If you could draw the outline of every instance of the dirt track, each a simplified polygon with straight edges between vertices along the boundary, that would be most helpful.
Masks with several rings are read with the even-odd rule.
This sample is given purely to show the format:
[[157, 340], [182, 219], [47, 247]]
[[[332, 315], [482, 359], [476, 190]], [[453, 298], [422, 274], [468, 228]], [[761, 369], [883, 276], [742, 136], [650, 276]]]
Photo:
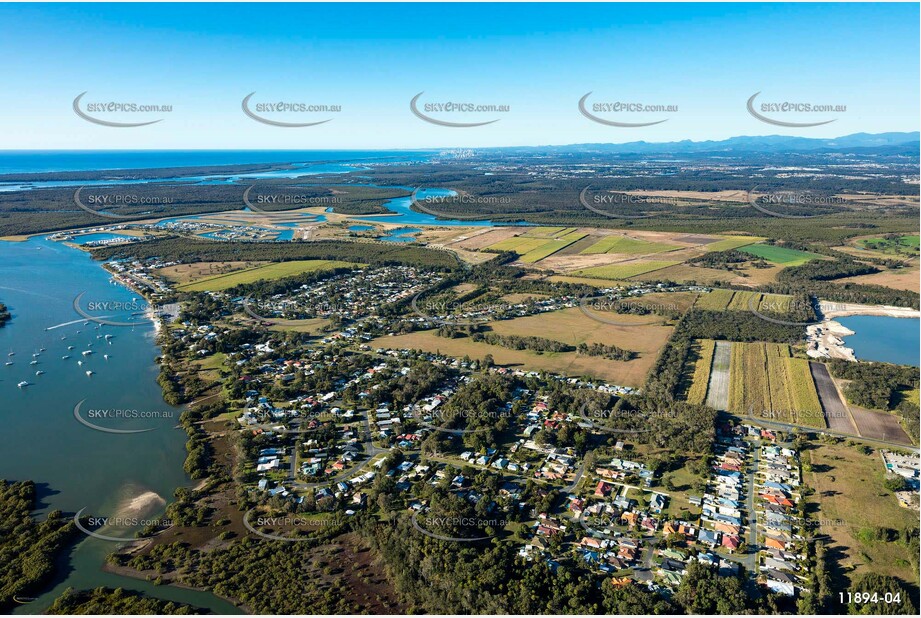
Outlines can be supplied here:
[[730, 373], [731, 343], [723, 341], [716, 341], [707, 396], [706, 404], [715, 409], [725, 411], [728, 406]]
[[840, 432], [857, 434], [857, 429], [846, 406], [843, 402], [825, 365], [817, 362], [810, 362], [810, 370], [813, 377], [823, 410], [824, 416], [829, 428]]

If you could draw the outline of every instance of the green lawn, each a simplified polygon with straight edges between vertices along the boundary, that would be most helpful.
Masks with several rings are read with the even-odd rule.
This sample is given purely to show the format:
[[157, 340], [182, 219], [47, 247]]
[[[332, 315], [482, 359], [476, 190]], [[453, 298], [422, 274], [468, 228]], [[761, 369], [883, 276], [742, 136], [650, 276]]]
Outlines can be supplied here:
[[245, 283], [250, 283], [260, 280], [270, 280], [283, 278], [310, 272], [346, 267], [361, 267], [362, 265], [354, 263], [334, 260], [301, 260], [268, 264], [235, 272], [204, 278], [179, 286], [178, 289], [184, 291], [221, 291]]
[[919, 240], [921, 236], [917, 235], [906, 235], [891, 239], [882, 237], [865, 239], [860, 240], [858, 244], [865, 249], [894, 254], [909, 255], [917, 255], [919, 252]]
[[759, 244], [741, 248], [740, 251], [762, 258], [769, 262], [786, 266], [791, 266], [800, 265], [812, 260], [821, 257], [816, 254], [806, 252], [773, 245]]

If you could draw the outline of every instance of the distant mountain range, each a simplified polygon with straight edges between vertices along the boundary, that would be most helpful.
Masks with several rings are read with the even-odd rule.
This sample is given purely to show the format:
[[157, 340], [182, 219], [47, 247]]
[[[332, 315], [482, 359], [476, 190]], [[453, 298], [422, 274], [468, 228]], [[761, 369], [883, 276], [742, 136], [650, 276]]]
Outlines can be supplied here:
[[690, 153], [792, 152], [803, 151], [848, 151], [870, 149], [882, 149], [889, 150], [893, 147], [917, 153], [921, 134], [917, 132], [891, 132], [875, 134], [860, 133], [834, 138], [813, 138], [775, 135], [763, 136], [740, 136], [718, 141], [693, 141], [689, 140], [656, 143], [641, 141], [618, 144], [601, 143], [579, 144], [559, 146], [541, 146], [530, 148], [521, 148], [515, 150], [540, 150], [556, 152], [595, 152], [629, 154], [667, 153], [671, 154]]

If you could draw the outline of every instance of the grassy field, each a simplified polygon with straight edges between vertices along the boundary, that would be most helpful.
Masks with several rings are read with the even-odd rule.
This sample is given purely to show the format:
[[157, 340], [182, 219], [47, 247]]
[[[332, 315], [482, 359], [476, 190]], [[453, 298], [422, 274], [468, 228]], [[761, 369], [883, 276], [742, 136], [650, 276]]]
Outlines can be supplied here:
[[635, 276], [651, 272], [681, 263], [680, 262], [668, 261], [646, 261], [644, 262], [633, 262], [625, 264], [613, 264], [588, 268], [577, 271], [574, 274], [582, 276], [602, 278], [602, 279], [623, 280]]
[[919, 251], [919, 240], [921, 240], [921, 236], [917, 235], [906, 235], [891, 239], [883, 237], [860, 239], [857, 244], [865, 249], [890, 254], [911, 256], [918, 255]]
[[323, 332], [326, 327], [331, 323], [331, 320], [324, 318], [311, 318], [300, 320], [288, 320], [273, 324], [269, 329], [273, 331], [282, 332], [287, 331], [317, 335]]
[[[842, 441], [835, 444], [817, 442], [805, 452], [804, 482], [815, 491], [807, 499], [807, 506], [812, 518], [820, 523], [815, 533], [830, 536], [829, 549], [842, 578], [847, 579], [863, 573], [877, 573], [897, 577], [917, 585], [919, 581], [918, 558], [917, 551], [900, 542], [889, 542], [873, 538], [873, 532], [881, 527], [900, 531], [918, 527], [918, 513], [899, 506], [895, 496], [884, 488], [884, 469], [878, 451], [866, 454]], [[841, 581], [837, 589], [848, 590], [847, 582]]]
[[715, 346], [714, 340], [699, 340], [695, 342], [692, 352], [696, 357], [690, 379], [690, 384], [687, 390], [686, 400], [691, 403], [696, 404], [705, 404], [709, 379]]
[[582, 252], [584, 254], [600, 254], [605, 253], [635, 255], [641, 255], [655, 253], [677, 249], [677, 246], [631, 238], [624, 236], [610, 236], [600, 240]]
[[[419, 331], [403, 335], [380, 337], [369, 344], [373, 347], [418, 349], [458, 357], [483, 358], [490, 353], [497, 364], [522, 369], [539, 371], [544, 370], [575, 377], [592, 376], [625, 386], [641, 386], [659, 351], [672, 331], [671, 327], [662, 325], [616, 326], [599, 322], [586, 316], [577, 307], [544, 314], [491, 323], [493, 330], [501, 335], [538, 336], [548, 338], [574, 345], [581, 343], [604, 343], [639, 352], [639, 356], [631, 361], [613, 361], [598, 357], [580, 355], [575, 352], [540, 354], [524, 350], [520, 351], [473, 341], [468, 338], [449, 339], [437, 336], [433, 331]], [[619, 316], [626, 322], [648, 322], [648, 316]]]
[[705, 247], [708, 252], [712, 252], [725, 251], [742, 247], [753, 244], [756, 242], [763, 240], [763, 238], [746, 236], [731, 236], [707, 245]]
[[816, 254], [806, 252], [778, 246], [761, 244], [748, 246], [741, 248], [740, 251], [762, 258], [769, 262], [786, 266], [793, 266], [800, 265], [812, 260], [821, 257]]
[[268, 280], [279, 279], [309, 272], [345, 267], [360, 267], [361, 265], [349, 262], [333, 260], [302, 260], [273, 263], [196, 280], [190, 283], [178, 286], [179, 291], [221, 291], [245, 283], [250, 283], [261, 280]]
[[785, 344], [759, 343], [733, 343], [731, 360], [729, 410], [743, 415], [817, 427], [825, 427], [824, 418], [807, 360], [792, 358], [789, 346]]
[[184, 264], [177, 264], [158, 269], [157, 273], [171, 283], [180, 285], [190, 283], [204, 278], [208, 278], [237, 271], [250, 269], [267, 264], [269, 262], [247, 261], [239, 261], [235, 262], [196, 262]]

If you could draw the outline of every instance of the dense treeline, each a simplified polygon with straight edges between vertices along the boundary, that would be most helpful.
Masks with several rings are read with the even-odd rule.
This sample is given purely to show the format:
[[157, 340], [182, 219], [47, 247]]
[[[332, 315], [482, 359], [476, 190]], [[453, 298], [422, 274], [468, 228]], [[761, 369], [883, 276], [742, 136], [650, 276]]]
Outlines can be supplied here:
[[[517, 384], [513, 378], [488, 373], [460, 386], [448, 402], [439, 408], [432, 423], [449, 430], [464, 430], [468, 432], [463, 435], [463, 443], [468, 448], [477, 449], [494, 448], [498, 446], [498, 437], [510, 427], [514, 411], [507, 406], [507, 402], [513, 399]], [[442, 452], [450, 446], [452, 435], [444, 432], [434, 432], [428, 436], [423, 444], [423, 449], [429, 452]]]
[[15, 606], [14, 597], [27, 597], [52, 575], [56, 556], [66, 547], [78, 530], [72, 520], [64, 517], [60, 511], [53, 511], [41, 522], [36, 521], [29, 515], [36, 506], [36, 489], [33, 481], [11, 482], [0, 480], [0, 611], [5, 611]]
[[[737, 341], [741, 342], [764, 341], [783, 343], [798, 343], [805, 337], [804, 327], [800, 325], [780, 324], [765, 319], [747, 311], [711, 311], [692, 308], [685, 316], [681, 323], [687, 337], [692, 338]], [[762, 311], [762, 315], [781, 321], [800, 323], [815, 320], [811, 317], [795, 314], [774, 314]]]
[[246, 242], [220, 242], [171, 236], [146, 242], [127, 245], [96, 248], [92, 250], [93, 256], [99, 259], [147, 259], [157, 257], [165, 260], [185, 262], [237, 261], [258, 260], [276, 262], [315, 259], [337, 260], [377, 264], [408, 264], [448, 269], [455, 268], [458, 263], [456, 257], [451, 253], [418, 246], [404, 246], [399, 243], [348, 242], [324, 241], [288, 243]]
[[637, 357], [637, 352], [621, 348], [617, 346], [598, 343], [587, 344], [583, 342], [578, 345], [576, 349], [579, 354], [591, 356], [599, 356], [610, 360], [623, 361], [628, 361]]
[[865, 573], [854, 580], [848, 592], [856, 594], [868, 594], [871, 599], [877, 598], [868, 602], [860, 602], [852, 601], [847, 604], [848, 614], [867, 615], [918, 615], [916, 592], [914, 593], [903, 583], [894, 577], [870, 572]]
[[0, 302], [0, 326], [2, 326], [12, 317], [6, 305]]
[[209, 611], [186, 604], [162, 600], [147, 596], [139, 592], [100, 587], [92, 590], [75, 591], [71, 588], [66, 589], [62, 595], [56, 599], [52, 605], [45, 613], [53, 615], [186, 615], [205, 614]]
[[826, 260], [813, 260], [801, 265], [788, 267], [780, 271], [777, 276], [778, 282], [787, 282], [804, 280], [817, 281], [826, 281], [876, 273], [881, 271], [874, 266], [858, 262], [852, 259], [839, 259], [834, 261]]
[[691, 259], [686, 262], [691, 265], [714, 269], [729, 270], [738, 269], [745, 265], [750, 264], [756, 268], [767, 268], [771, 265], [763, 259], [737, 250], [727, 250], [723, 251], [713, 251]]
[[831, 359], [827, 363], [833, 375], [838, 378], [851, 381], [844, 390], [848, 400], [859, 406], [883, 410], [892, 410], [898, 402], [896, 395], [901, 390], [919, 388], [919, 372], [917, 368], [878, 362], [851, 362], [839, 359]]
[[399, 603], [385, 584], [373, 581], [376, 594], [367, 599], [354, 593], [354, 586], [368, 587], [373, 576], [366, 565], [360, 566], [348, 560], [358, 561], [362, 553], [369, 551], [367, 546], [348, 547], [353, 552], [350, 558], [337, 555], [348, 545], [358, 545], [352, 540], [338, 535], [346, 529], [341, 524], [311, 535], [311, 539], [293, 543], [247, 537], [207, 552], [193, 550], [183, 543], [156, 546], [150, 553], [129, 558], [128, 564], [134, 568], [145, 570], [152, 569], [165, 576], [176, 577], [184, 584], [207, 589], [240, 605], [255, 614], [341, 614], [374, 613], [375, 608], [383, 609], [380, 613], [399, 612]]
[[314, 271], [277, 279], [261, 280], [245, 284], [239, 284], [226, 290], [230, 296], [250, 296], [258, 298], [265, 298], [279, 294], [289, 293], [303, 286], [351, 272], [354, 268], [344, 267], [334, 268], [334, 269]]
[[574, 346], [561, 342], [541, 337], [533, 336], [502, 335], [494, 332], [476, 332], [471, 335], [472, 340], [476, 342], [484, 342], [491, 345], [495, 345], [515, 350], [527, 350], [537, 352], [570, 352], [576, 349]]

